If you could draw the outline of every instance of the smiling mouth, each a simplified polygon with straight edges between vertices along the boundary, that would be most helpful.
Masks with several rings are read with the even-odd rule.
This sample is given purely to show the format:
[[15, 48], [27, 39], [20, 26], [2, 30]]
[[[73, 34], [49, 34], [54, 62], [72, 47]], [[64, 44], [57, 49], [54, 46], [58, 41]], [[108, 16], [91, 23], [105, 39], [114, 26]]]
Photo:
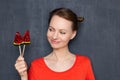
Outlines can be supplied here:
[[59, 42], [60, 41], [52, 40], [51, 39], [51, 43], [54, 44], [58, 44]]

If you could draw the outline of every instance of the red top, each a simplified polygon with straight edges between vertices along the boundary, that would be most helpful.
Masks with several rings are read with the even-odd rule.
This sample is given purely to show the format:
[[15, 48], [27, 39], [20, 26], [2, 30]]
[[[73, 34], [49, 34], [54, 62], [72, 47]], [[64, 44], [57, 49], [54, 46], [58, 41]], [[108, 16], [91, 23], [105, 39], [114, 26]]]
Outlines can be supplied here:
[[94, 75], [92, 68], [91, 63], [88, 57], [84, 56], [76, 55], [76, 60], [74, 64], [70, 69], [63, 72], [56, 72], [50, 69], [45, 63], [43, 58], [41, 58], [34, 60], [31, 64], [31, 66], [28, 73], [28, 80], [95, 80]]

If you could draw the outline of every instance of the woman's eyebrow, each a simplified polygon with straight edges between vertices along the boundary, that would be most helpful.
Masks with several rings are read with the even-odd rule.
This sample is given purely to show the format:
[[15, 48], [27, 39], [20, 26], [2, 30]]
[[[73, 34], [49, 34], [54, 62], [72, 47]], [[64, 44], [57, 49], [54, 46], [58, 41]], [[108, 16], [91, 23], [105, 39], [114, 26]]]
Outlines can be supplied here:
[[[65, 29], [60, 29], [58, 30], [67, 31], [66, 29]], [[50, 26], [48, 27], [54, 29], [56, 29], [54, 27]]]
[[48, 27], [55, 28], [51, 26], [50, 26]]

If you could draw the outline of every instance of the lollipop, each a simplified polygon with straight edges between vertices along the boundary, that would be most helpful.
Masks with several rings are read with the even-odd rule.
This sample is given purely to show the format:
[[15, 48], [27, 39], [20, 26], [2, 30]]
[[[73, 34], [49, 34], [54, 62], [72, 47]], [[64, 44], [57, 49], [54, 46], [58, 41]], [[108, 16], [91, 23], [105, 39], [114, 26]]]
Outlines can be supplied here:
[[22, 43], [22, 38], [19, 32], [16, 32], [13, 44], [16, 46], [19, 46], [19, 51], [21, 56], [21, 46], [20, 46]]
[[30, 44], [30, 37], [29, 30], [27, 30], [24, 34], [22, 40], [22, 44], [24, 45], [23, 48], [22, 54], [23, 53], [22, 55], [24, 55], [25, 47], [26, 45]]
[[24, 34], [22, 39], [22, 43], [26, 45], [26, 44], [30, 44], [30, 37], [29, 30], [27, 30]]

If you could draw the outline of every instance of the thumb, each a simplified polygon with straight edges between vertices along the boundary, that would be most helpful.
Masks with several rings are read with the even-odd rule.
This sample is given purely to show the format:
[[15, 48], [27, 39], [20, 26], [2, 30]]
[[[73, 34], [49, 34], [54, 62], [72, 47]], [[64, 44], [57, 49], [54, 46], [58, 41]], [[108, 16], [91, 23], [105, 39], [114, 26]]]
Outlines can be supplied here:
[[23, 56], [19, 56], [18, 59], [19, 60], [24, 60], [24, 57]]

